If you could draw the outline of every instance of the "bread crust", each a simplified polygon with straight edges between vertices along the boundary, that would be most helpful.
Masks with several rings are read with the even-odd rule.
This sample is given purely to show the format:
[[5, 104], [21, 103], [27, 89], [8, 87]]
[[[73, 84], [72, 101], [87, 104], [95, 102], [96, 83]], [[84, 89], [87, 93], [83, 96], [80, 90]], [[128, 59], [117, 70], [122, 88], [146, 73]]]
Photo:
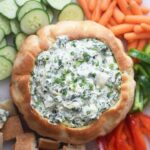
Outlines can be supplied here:
[[[91, 21], [82, 21], [80, 22], [70, 21], [59, 22], [55, 25], [46, 26], [39, 30], [36, 35], [32, 35], [27, 38], [21, 47], [14, 64], [12, 75], [11, 83], [10, 87], [11, 95], [16, 105], [21, 113], [23, 114], [26, 121], [30, 128], [34, 130], [39, 134], [43, 136], [50, 137], [57, 140], [68, 143], [77, 144], [82, 144], [90, 141], [94, 139], [98, 136], [106, 135], [108, 133], [117, 126], [120, 121], [124, 119], [126, 115], [129, 111], [132, 105], [133, 101], [135, 85], [133, 70], [133, 63], [130, 57], [128, 57], [124, 51], [124, 48], [120, 40], [116, 38], [112, 32], [108, 29], [98, 24]], [[63, 125], [55, 125], [48, 123], [47, 119], [41, 117], [41, 116], [36, 110], [32, 108], [30, 104], [31, 98], [29, 86], [29, 80], [35, 63], [35, 59], [39, 53], [50, 48], [55, 41], [57, 36], [61, 35], [68, 35], [71, 40], [75, 39], [86, 38], [96, 38], [108, 44], [110, 47], [118, 64], [119, 68], [122, 72], [122, 79], [120, 95], [119, 100], [116, 105], [103, 113], [99, 119], [94, 121], [89, 125], [84, 127], [76, 128], [70, 128]]]

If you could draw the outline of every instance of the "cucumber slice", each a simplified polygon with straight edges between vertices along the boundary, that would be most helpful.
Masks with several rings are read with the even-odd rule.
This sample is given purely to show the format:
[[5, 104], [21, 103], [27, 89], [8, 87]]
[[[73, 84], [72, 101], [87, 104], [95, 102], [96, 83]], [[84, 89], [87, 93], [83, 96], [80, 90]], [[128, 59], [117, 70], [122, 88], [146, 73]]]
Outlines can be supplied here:
[[27, 36], [23, 33], [19, 33], [19, 35], [18, 33], [15, 39], [15, 43], [17, 50], [20, 50], [21, 45]]
[[63, 9], [60, 13], [58, 19], [59, 21], [70, 20], [80, 21], [84, 19], [84, 14], [82, 8], [78, 5], [74, 3], [70, 3], [72, 4], [69, 4], [63, 8]]
[[13, 63], [15, 59], [16, 55], [16, 51], [13, 47], [9, 46], [7, 46], [1, 49], [0, 50], [0, 56], [2, 56], [6, 58], [12, 62]]
[[0, 13], [4, 15], [5, 16], [10, 19], [14, 19], [16, 17], [16, 13], [18, 9], [18, 8], [15, 2], [13, 1], [15, 0], [3, 0], [5, 1], [1, 1], [0, 4]]
[[17, 34], [20, 32], [20, 25], [18, 21], [16, 20], [11, 20], [10, 23], [12, 33]]
[[2, 28], [0, 28], [0, 43], [2, 41], [5, 35], [5, 34]]
[[64, 7], [65, 6], [71, 2], [71, 0], [48, 0], [46, 1], [50, 4], [49, 5], [58, 10], [62, 10]]
[[[31, 1], [29, 0], [15, 0], [15, 1], [18, 6], [23, 6], [27, 1]], [[41, 0], [37, 0], [35, 1], [41, 2]]]
[[12, 66], [11, 62], [4, 57], [0, 56], [0, 80], [2, 80], [8, 78], [11, 74], [12, 70]]
[[37, 30], [43, 26], [50, 24], [49, 23], [49, 19], [48, 15], [44, 10], [38, 9], [34, 9], [32, 10], [26, 14], [24, 16], [21, 20], [20, 25], [22, 31], [27, 34], [32, 34], [36, 32]]
[[9, 20], [5, 17], [0, 14], [0, 28], [2, 28], [5, 33], [5, 35], [7, 35], [11, 33], [11, 28], [10, 27]]
[[26, 2], [21, 8], [18, 13], [18, 20], [20, 21], [23, 16], [28, 12], [36, 8], [38, 8], [43, 9], [42, 5], [40, 5], [42, 4], [37, 1], [33, 0], [30, 1]]
[[7, 43], [6, 39], [3, 39], [0, 43], [0, 48], [2, 48], [6, 46], [7, 44]]
[[53, 13], [52, 9], [48, 8], [47, 11], [49, 18], [50, 23], [52, 23], [54, 17], [54, 13]]

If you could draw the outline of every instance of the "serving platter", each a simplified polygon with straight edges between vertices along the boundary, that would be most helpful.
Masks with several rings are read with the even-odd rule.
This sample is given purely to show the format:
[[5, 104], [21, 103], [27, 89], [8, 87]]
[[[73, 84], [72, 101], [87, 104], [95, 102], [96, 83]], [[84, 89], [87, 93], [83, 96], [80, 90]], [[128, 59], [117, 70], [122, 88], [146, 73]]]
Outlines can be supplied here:
[[[4, 101], [10, 98], [9, 90], [10, 78], [7, 79], [2, 81], [0, 81], [0, 102], [3, 101]], [[97, 149], [94, 143], [94, 142], [87, 144], [87, 149], [91, 150], [95, 150]], [[8, 142], [4, 144], [4, 150], [10, 150], [11, 148], [12, 143], [13, 145], [13, 140], [12, 142]], [[150, 102], [146, 107], [144, 111], [144, 113], [149, 114], [150, 116]], [[150, 7], [150, 0], [143, 0], [143, 5], [149, 7]], [[146, 150], [150, 150], [150, 144], [147, 140], [147, 145], [148, 149]], [[11, 40], [8, 39], [8, 43], [10, 43]], [[72, 0], [74, 1], [76, 0]]]

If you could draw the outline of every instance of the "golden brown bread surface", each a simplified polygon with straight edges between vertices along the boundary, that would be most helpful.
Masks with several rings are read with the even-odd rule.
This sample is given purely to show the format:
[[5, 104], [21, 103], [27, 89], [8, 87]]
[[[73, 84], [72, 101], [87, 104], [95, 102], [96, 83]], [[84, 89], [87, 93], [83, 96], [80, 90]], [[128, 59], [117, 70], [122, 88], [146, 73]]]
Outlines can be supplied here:
[[[125, 54], [123, 45], [113, 34], [110, 30], [96, 23], [89, 21], [76, 22], [72, 21], [62, 22], [52, 25], [44, 27], [37, 32], [37, 35], [32, 35], [27, 38], [23, 44], [19, 52], [15, 61], [13, 69], [10, 90], [11, 88], [11, 95], [15, 103], [19, 110], [23, 115], [30, 128], [34, 130], [41, 135], [54, 138], [54, 139], [68, 143], [76, 144], [80, 144], [85, 143], [92, 140], [98, 136], [106, 134], [116, 127], [119, 122], [124, 119], [131, 107], [133, 102], [134, 92], [135, 86], [135, 82], [133, 78], [133, 68], [132, 70], [133, 63], [131, 59]], [[35, 60], [38, 54], [43, 51], [51, 47], [54, 42], [59, 35], [68, 35], [71, 40], [75, 39], [86, 38], [96, 38], [108, 44], [112, 50], [115, 58], [122, 73], [122, 78], [120, 98], [116, 105], [102, 114], [98, 120], [93, 121], [93, 123], [87, 126], [79, 128], [70, 128], [63, 125], [55, 125], [48, 123], [47, 119], [42, 118], [36, 110], [32, 108], [30, 104], [31, 98], [29, 84], [29, 80], [34, 66]]]

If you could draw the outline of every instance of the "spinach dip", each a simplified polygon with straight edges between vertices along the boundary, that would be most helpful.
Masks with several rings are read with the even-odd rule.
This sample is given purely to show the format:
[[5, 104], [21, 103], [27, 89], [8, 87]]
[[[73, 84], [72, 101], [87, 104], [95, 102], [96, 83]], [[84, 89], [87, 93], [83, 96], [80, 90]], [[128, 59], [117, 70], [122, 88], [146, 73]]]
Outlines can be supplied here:
[[31, 103], [32, 107], [38, 111], [42, 117], [46, 118], [50, 123], [55, 124], [62, 124], [69, 127], [76, 128], [85, 126], [90, 124], [94, 120], [98, 119], [102, 113], [110, 108], [116, 104], [120, 96], [121, 74], [115, 59], [110, 49], [107, 44], [96, 39], [90, 38], [81, 39], [77, 40], [71, 40], [66, 36], [60, 36], [49, 50], [41, 52], [37, 57], [35, 65], [31, 76], [30, 83], [31, 96], [32, 98]]

